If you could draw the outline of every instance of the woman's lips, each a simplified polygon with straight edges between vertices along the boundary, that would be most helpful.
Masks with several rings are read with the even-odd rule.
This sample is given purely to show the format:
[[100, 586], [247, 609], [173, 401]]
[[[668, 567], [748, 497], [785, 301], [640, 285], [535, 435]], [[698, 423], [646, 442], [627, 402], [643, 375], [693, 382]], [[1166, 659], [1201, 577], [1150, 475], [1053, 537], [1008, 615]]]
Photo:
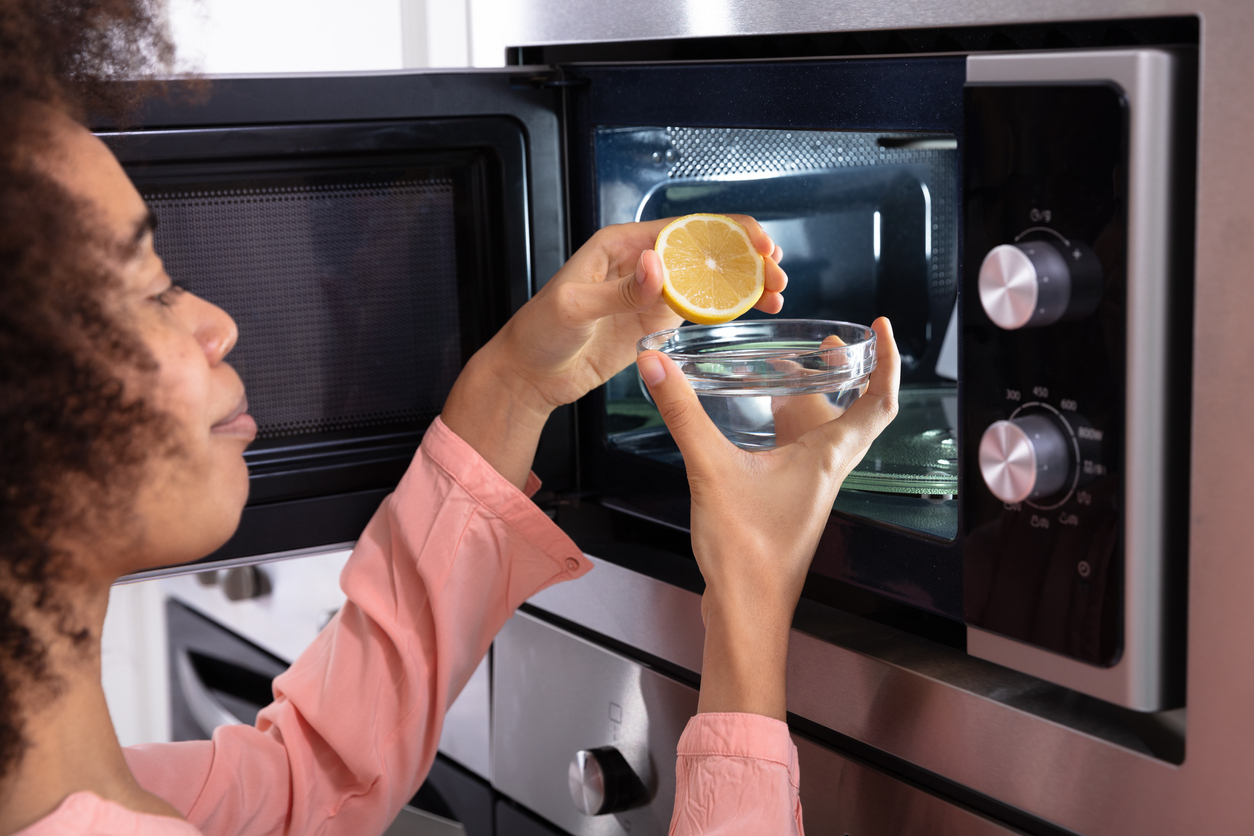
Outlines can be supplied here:
[[257, 435], [257, 426], [253, 417], [247, 413], [248, 405], [246, 398], [242, 398], [235, 409], [222, 420], [212, 426], [211, 432], [215, 434], [242, 437], [252, 440]]

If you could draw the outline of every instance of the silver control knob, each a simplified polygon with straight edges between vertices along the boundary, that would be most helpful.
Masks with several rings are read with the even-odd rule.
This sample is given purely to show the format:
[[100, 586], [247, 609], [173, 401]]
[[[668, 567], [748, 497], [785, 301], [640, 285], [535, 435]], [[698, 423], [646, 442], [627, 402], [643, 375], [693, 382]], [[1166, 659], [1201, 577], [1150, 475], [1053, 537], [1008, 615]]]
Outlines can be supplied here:
[[233, 567], [225, 571], [221, 580], [221, 586], [226, 597], [232, 601], [238, 601], [259, 598], [269, 594], [273, 589], [267, 574], [254, 565]]
[[990, 491], [1000, 500], [1011, 503], [1034, 499], [1043, 499], [1059, 492], [1067, 485], [1074, 465], [1074, 451], [1069, 439], [1061, 428], [1045, 415], [1031, 414], [995, 422], [987, 428], [981, 440], [978, 453], [981, 474]]
[[978, 290], [982, 306], [989, 317], [998, 327], [1008, 330], [1049, 325], [1062, 321], [1082, 318], [1095, 311], [1102, 295], [1102, 271], [1095, 255], [1085, 244], [1073, 243], [1066, 245], [1036, 240], [997, 246], [983, 259], [978, 278]]
[[617, 749], [612, 746], [577, 752], [568, 769], [568, 780], [571, 796], [577, 809], [586, 816], [596, 816], [625, 811], [648, 802], [647, 793], [643, 784]]

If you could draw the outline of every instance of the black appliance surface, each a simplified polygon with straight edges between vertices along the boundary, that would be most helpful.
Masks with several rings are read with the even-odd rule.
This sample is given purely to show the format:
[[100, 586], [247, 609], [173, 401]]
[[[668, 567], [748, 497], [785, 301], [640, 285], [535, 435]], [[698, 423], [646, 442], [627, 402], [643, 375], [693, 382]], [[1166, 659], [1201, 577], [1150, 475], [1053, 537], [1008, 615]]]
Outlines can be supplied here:
[[1051, 495], [1005, 504], [977, 482], [965, 497], [966, 564], [965, 610], [968, 623], [1095, 664], [1110, 664], [1119, 657], [1122, 622], [1122, 428], [1125, 399], [1127, 124], [1126, 104], [1119, 89], [1106, 85], [972, 87], [967, 90], [966, 252], [980, 254], [1013, 241], [1030, 250], [1043, 244], [1078, 261], [1094, 253], [1104, 280], [1094, 314], [1039, 327], [1005, 330], [996, 326], [982, 307], [976, 286], [980, 267], [976, 258], [966, 259], [964, 323], [965, 445], [967, 473], [978, 473], [981, 435], [996, 420], [1036, 416], [1057, 425], [1078, 447], [1062, 486]]
[[[247, 386], [260, 435], [247, 453], [251, 496], [236, 536], [206, 562], [352, 542], [402, 474], [464, 363], [563, 261], [565, 255], [554, 95], [547, 90], [513, 86], [510, 74], [432, 74], [398, 77], [251, 78], [214, 81], [207, 100], [187, 101], [176, 89], [172, 102], [154, 104], [134, 131], [101, 133], [157, 216], [156, 245], [174, 281], [223, 308], [237, 320], [241, 336], [230, 358]], [[537, 468], [553, 487], [570, 483], [571, 457], [560, 414], [541, 449]]]

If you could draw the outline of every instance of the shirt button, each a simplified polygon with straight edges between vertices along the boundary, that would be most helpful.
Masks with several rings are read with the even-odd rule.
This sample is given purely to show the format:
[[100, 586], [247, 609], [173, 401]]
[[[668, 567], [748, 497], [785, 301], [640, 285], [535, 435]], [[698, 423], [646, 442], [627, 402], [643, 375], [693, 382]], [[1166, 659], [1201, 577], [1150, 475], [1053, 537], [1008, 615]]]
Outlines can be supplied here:
[[579, 567], [579, 561], [573, 557], [569, 557], [565, 560], [567, 571], [576, 571]]

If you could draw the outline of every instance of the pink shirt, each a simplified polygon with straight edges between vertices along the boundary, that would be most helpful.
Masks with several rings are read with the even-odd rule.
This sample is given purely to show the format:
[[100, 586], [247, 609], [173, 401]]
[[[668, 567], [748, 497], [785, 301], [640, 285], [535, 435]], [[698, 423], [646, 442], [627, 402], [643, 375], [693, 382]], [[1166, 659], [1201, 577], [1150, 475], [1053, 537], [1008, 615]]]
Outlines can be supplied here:
[[[22, 832], [22, 836], [137, 834], [148, 836], [271, 836], [381, 833], [422, 783], [435, 757], [445, 711], [479, 663], [496, 633], [521, 602], [550, 585], [585, 574], [592, 566], [574, 543], [528, 498], [540, 485], [532, 474], [525, 494], [507, 481], [437, 418], [397, 490], [385, 500], [365, 530], [340, 580], [349, 601], [289, 670], [274, 680], [275, 701], [258, 715], [256, 726], [222, 726], [206, 741], [137, 746], [125, 750], [128, 763], [142, 786], [171, 803], [187, 820], [136, 813], [88, 792], [73, 793], [52, 813]], [[797, 755], [784, 722], [749, 714], [701, 714], [691, 719], [678, 745], [677, 792], [671, 834], [780, 834], [801, 832]]]

